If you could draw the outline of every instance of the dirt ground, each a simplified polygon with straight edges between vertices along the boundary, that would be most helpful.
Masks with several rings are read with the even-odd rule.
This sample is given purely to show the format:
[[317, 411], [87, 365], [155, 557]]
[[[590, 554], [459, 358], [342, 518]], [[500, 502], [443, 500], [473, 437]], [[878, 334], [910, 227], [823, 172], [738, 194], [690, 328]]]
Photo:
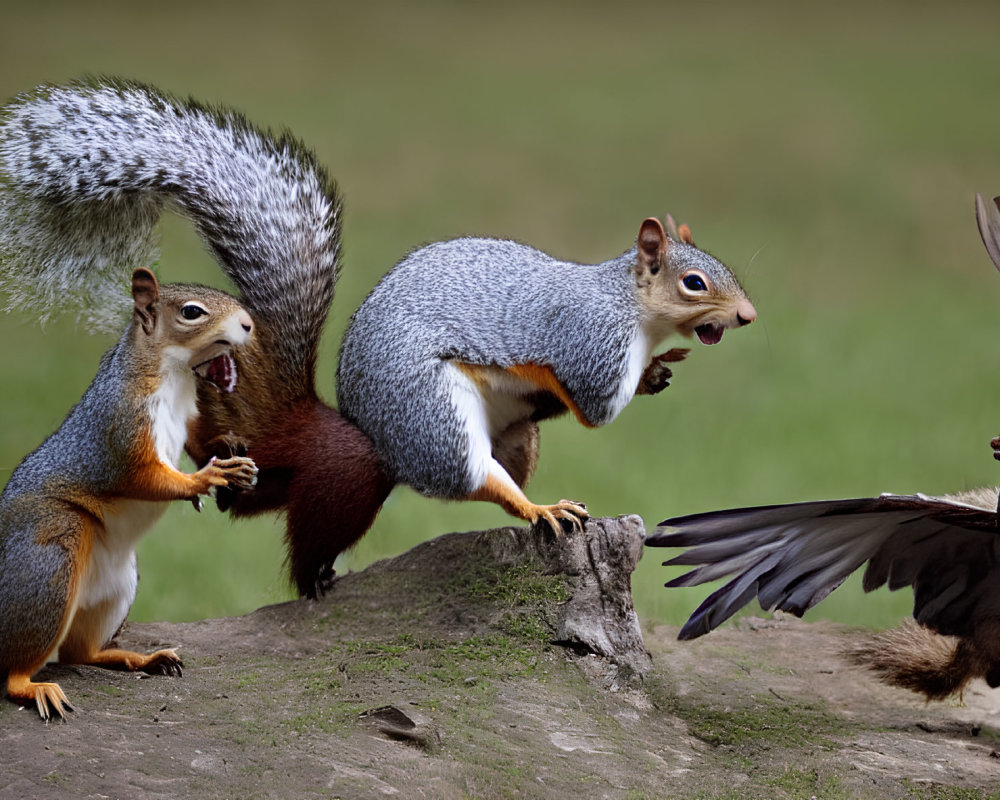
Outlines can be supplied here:
[[[177, 645], [186, 663], [183, 678], [140, 676], [86, 667], [51, 666], [42, 675], [60, 683], [77, 709], [63, 722], [44, 724], [33, 710], [0, 703], [0, 798], [385, 798], [882, 798], [1000, 798], [1000, 693], [975, 685], [961, 703], [928, 704], [905, 691], [885, 687], [843, 661], [837, 653], [865, 632], [829, 624], [748, 619], [691, 643], [677, 643], [673, 626], [648, 626], [642, 631], [652, 662], [637, 671], [634, 662], [597, 655], [565, 633], [561, 619], [580, 586], [578, 578], [553, 572], [535, 546], [498, 558], [483, 542], [520, 541], [512, 530], [448, 536], [339, 580], [325, 599], [270, 606], [243, 617], [182, 624], [130, 624], [120, 641], [138, 650]], [[611, 612], [628, 617], [627, 602], [615, 599]]]

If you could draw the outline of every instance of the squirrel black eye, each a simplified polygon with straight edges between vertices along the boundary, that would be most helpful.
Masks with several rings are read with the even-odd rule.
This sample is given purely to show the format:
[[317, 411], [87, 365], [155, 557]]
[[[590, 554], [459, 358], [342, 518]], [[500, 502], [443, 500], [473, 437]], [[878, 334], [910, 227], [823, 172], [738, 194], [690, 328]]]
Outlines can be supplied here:
[[707, 291], [706, 284], [700, 276], [693, 274], [685, 276], [682, 280], [683, 284], [690, 291], [702, 292]]
[[193, 303], [190, 303], [183, 306], [180, 312], [182, 317], [187, 320], [192, 321], [208, 314], [207, 310], [201, 306]]

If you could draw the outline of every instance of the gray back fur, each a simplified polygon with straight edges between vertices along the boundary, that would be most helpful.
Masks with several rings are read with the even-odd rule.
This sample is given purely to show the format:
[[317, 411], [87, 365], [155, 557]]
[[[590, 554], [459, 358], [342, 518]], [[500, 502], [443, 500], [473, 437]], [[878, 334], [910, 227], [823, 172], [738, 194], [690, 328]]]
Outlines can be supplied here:
[[253, 127], [241, 114], [174, 98], [149, 87], [112, 78], [48, 87], [20, 96], [0, 111], [0, 288], [9, 293], [9, 307], [35, 309], [43, 315], [68, 306], [77, 308], [92, 328], [115, 329], [129, 309], [128, 278], [133, 268], [150, 265], [155, 257], [155, 227], [165, 204], [190, 218], [258, 323], [274, 327], [275, 360], [293, 381], [312, 374], [317, 342], [332, 300], [339, 262], [341, 205], [337, 189], [311, 153], [289, 134], [276, 136]]
[[592, 425], [610, 422], [611, 405], [627, 365], [626, 355], [640, 325], [633, 269], [636, 259], [635, 249], [598, 266], [561, 262], [533, 248], [511, 241], [464, 237], [427, 246], [409, 255], [381, 280], [353, 316], [341, 349], [338, 376], [339, 409], [369, 436], [399, 479], [426, 493], [459, 496], [475, 488], [462, 484], [467, 443], [452, 406], [452, 389], [442, 368], [448, 360], [504, 367], [532, 362], [550, 366]]
[[39, 530], [52, 522], [53, 505], [39, 506], [35, 498], [24, 497], [0, 506], [0, 575], [4, 576], [0, 593], [0, 675], [12, 668], [29, 668], [37, 665], [29, 663], [51, 648], [58, 635], [68, 603], [68, 590], [71, 580], [72, 559], [66, 547], [75, 543], [83, 523], [80, 513], [73, 514], [67, 507], [59, 520], [64, 539], [54, 538], [41, 547], [36, 538]]
[[[136, 431], [150, 422], [146, 399], [137, 395], [134, 388], [143, 376], [131, 355], [130, 341], [134, 335], [134, 325], [130, 323], [118, 343], [102, 357], [97, 374], [79, 402], [74, 406], [58, 429], [16, 467], [0, 498], [0, 506], [22, 494], [40, 494], [54, 498], [72, 496], [77, 490], [95, 496], [112, 495], [118, 486], [125, 485], [132, 449], [137, 444]], [[130, 420], [128, 425], [121, 424], [121, 420]]]

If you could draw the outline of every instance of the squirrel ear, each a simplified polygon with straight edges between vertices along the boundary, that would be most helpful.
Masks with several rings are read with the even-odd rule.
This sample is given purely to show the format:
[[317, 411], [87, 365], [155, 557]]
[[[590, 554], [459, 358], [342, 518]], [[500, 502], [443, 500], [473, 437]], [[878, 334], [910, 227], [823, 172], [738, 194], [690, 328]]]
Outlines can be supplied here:
[[159, 299], [158, 283], [153, 273], [149, 269], [141, 268], [134, 271], [132, 277], [132, 291], [134, 302], [134, 315], [137, 321], [147, 335], [153, 334], [156, 322], [156, 312], [155, 305]]
[[665, 218], [665, 225], [669, 236], [674, 239], [693, 246], [694, 244], [690, 228], [687, 224], [681, 224], [678, 226], [671, 214], [668, 213]]
[[637, 240], [638, 257], [635, 269], [640, 282], [645, 275], [655, 275], [665, 263], [667, 244], [667, 236], [663, 226], [656, 217], [649, 217], [641, 224]]

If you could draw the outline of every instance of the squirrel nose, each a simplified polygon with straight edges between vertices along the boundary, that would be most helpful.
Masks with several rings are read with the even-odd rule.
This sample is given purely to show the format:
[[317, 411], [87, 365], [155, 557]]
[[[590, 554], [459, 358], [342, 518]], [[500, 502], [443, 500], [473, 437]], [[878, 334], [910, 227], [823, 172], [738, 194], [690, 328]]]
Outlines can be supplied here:
[[741, 306], [737, 311], [737, 321], [739, 326], [744, 326], [754, 321], [757, 316], [756, 308], [748, 301], [746, 304]]

